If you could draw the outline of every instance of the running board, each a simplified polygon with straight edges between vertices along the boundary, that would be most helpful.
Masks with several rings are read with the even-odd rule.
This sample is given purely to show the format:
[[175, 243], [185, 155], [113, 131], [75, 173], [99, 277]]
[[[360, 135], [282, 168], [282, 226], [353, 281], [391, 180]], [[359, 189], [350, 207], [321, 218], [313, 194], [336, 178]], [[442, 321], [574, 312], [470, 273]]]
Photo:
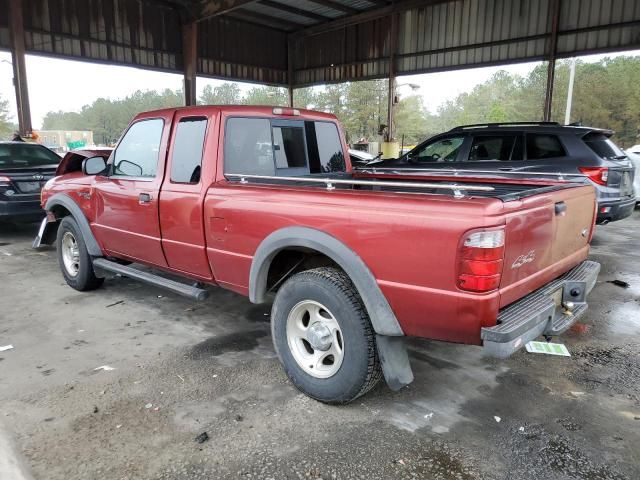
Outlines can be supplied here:
[[140, 270], [101, 258], [97, 258], [93, 260], [93, 267], [106, 271], [122, 275], [142, 282], [147, 284], [165, 289], [177, 294], [182, 295], [197, 300], [205, 300], [208, 296], [208, 291], [203, 289], [175, 281], [150, 272]]

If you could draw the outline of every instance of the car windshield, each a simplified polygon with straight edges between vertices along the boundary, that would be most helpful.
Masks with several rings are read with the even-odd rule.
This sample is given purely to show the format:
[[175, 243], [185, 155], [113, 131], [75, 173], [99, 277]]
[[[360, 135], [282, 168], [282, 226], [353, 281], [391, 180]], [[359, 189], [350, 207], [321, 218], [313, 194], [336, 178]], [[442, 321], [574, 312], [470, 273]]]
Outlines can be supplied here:
[[0, 144], [0, 168], [10, 168], [33, 167], [51, 165], [57, 165], [61, 160], [59, 156], [47, 148], [37, 144], [19, 143], [11, 143], [7, 144]]

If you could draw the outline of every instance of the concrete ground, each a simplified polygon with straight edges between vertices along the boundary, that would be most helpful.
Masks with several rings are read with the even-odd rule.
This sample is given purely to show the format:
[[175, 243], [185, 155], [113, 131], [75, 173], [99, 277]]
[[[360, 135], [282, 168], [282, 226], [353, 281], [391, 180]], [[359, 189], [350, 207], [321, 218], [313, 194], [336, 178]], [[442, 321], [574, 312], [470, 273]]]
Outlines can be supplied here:
[[[0, 444], [10, 442], [36, 479], [118, 479], [279, 478], [564, 479], [640, 479], [640, 214], [637, 209], [633, 218], [598, 228], [591, 256], [604, 266], [590, 301], [591, 309], [582, 322], [561, 338], [573, 355], [569, 358], [520, 352], [507, 361], [482, 359], [479, 347], [413, 340], [410, 347], [416, 382], [395, 394], [382, 385], [349, 406], [335, 407], [320, 404], [299, 393], [286, 378], [274, 354], [269, 333], [269, 307], [252, 305], [237, 294], [213, 289], [208, 301], [199, 304], [116, 276], [95, 292], [79, 293], [66, 286], [59, 272], [54, 250], [34, 251], [29, 247], [37, 226], [0, 226], [0, 346], [12, 344], [14, 348], [0, 353], [0, 421], [6, 430]], [[616, 278], [631, 284], [627, 289], [607, 282]], [[209, 440], [198, 444], [195, 437], [206, 431]]]

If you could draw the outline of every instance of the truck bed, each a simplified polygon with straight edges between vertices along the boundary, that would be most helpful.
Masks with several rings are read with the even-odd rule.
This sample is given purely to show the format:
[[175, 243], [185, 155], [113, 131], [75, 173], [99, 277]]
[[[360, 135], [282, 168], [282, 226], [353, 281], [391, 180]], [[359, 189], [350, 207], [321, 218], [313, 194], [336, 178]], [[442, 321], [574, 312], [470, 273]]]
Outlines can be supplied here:
[[331, 173], [327, 174], [317, 174], [294, 177], [273, 177], [233, 174], [228, 176], [230, 180], [265, 185], [286, 185], [305, 186], [329, 189], [375, 191], [416, 194], [495, 198], [505, 202], [517, 200], [539, 194], [575, 187], [575, 184], [552, 181], [527, 181], [514, 179], [492, 178], [466, 178], [434, 176], [429, 177], [379, 173], [375, 174]]

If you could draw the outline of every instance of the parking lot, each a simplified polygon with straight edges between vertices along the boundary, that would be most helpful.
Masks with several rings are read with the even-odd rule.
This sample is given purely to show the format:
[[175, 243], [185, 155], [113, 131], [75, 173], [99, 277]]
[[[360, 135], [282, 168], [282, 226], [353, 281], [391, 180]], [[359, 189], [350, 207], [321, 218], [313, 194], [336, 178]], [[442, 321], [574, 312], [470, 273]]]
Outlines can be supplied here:
[[[3, 282], [0, 298], [0, 346], [12, 344], [14, 348], [0, 353], [0, 425], [4, 441], [11, 440], [36, 479], [367, 478], [507, 479], [512, 478], [579, 479], [640, 479], [640, 210], [632, 218], [597, 228], [591, 258], [603, 263], [599, 281], [590, 299], [590, 312], [561, 339], [573, 355], [568, 358], [520, 352], [506, 361], [482, 359], [481, 348], [425, 341], [410, 341], [415, 382], [400, 392], [390, 392], [383, 383], [351, 405], [338, 407], [319, 404], [295, 390], [282, 371], [271, 344], [268, 306], [255, 306], [239, 295], [213, 288], [208, 301], [196, 303], [120, 277], [109, 277], [101, 289], [88, 293], [75, 292], [64, 283], [52, 248], [34, 252], [29, 246], [38, 226], [0, 226], [0, 266]], [[608, 282], [617, 279], [630, 283], [629, 289]], [[194, 439], [205, 431], [209, 439], [201, 444]]]

